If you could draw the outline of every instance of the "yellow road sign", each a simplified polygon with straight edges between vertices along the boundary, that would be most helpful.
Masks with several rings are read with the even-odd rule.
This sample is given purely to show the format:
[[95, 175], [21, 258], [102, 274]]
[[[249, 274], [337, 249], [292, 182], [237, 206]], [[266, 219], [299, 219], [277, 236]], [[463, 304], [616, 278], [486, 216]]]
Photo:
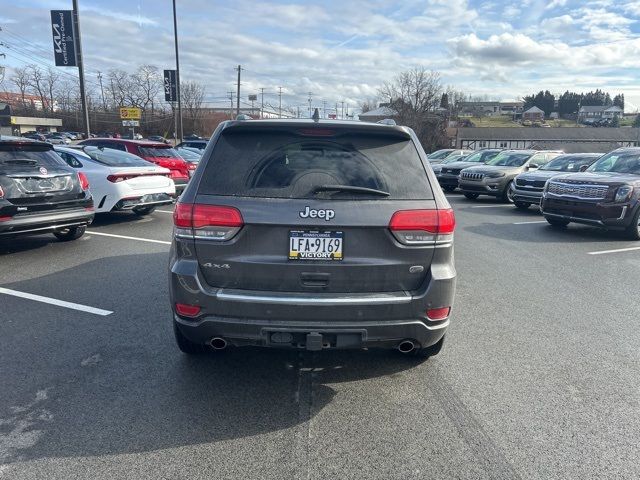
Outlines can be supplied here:
[[120, 110], [120, 117], [121, 119], [132, 120], [139, 120], [141, 117], [141, 112], [140, 108], [130, 107], [121, 107]]

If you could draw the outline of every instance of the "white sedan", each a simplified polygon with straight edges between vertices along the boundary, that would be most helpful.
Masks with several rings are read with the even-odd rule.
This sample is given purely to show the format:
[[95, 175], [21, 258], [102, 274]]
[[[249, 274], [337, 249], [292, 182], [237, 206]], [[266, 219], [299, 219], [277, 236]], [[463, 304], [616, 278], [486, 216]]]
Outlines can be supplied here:
[[82, 172], [87, 176], [94, 201], [96, 214], [114, 211], [130, 210], [139, 215], [145, 215], [151, 213], [157, 206], [172, 203], [176, 195], [175, 184], [171, 178], [169, 170], [146, 161], [137, 156], [115, 149], [92, 147], [70, 147], [54, 146], [55, 150], [69, 166]]

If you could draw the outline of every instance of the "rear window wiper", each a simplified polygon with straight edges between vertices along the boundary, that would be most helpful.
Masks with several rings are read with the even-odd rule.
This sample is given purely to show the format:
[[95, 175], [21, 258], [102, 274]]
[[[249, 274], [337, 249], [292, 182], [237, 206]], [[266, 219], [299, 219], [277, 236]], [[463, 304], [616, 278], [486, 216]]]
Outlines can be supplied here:
[[341, 192], [358, 193], [375, 195], [389, 197], [390, 193], [385, 191], [376, 189], [346, 185], [322, 185], [314, 188], [313, 191], [314, 193], [323, 192]]

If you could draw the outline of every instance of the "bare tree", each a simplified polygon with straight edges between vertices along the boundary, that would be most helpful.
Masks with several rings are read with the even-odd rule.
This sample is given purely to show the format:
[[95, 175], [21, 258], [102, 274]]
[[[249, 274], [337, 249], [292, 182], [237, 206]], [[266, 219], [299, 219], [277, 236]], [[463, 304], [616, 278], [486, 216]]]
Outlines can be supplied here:
[[141, 65], [136, 72], [132, 75], [130, 84], [138, 91], [137, 95], [140, 99], [142, 108], [146, 110], [150, 107], [150, 114], [153, 116], [162, 86], [162, 79], [159, 73], [158, 67], [151, 65]]
[[[55, 97], [55, 93], [58, 83], [60, 79], [60, 74], [50, 67], [49, 66], [45, 75], [44, 73], [43, 79], [43, 83], [46, 90], [48, 96], [47, 99], [48, 106], [51, 113], [54, 113], [56, 104]], [[44, 110], [44, 104], [43, 107]]]
[[205, 94], [205, 87], [199, 83], [191, 81], [192, 82], [181, 82], [180, 88], [182, 105], [186, 114], [186, 119], [188, 120], [188, 124], [194, 132], [199, 130], [202, 116], [202, 106]]
[[390, 107], [396, 112], [396, 118], [401, 124], [411, 127], [421, 141], [425, 149], [430, 150], [445, 143], [444, 132], [445, 125], [444, 118], [436, 113], [436, 109], [439, 107], [443, 90], [440, 80], [440, 74], [420, 67], [415, 68], [398, 74], [392, 82], [385, 83], [379, 91], [381, 97], [389, 100]]
[[27, 105], [26, 98], [27, 92], [29, 88], [29, 72], [27, 67], [19, 67], [14, 69], [14, 72], [10, 80], [16, 87], [20, 93], [21, 96], [22, 106], [26, 111], [30, 107]]
[[29, 76], [28, 78], [28, 82], [31, 92], [40, 98], [42, 112], [48, 110], [47, 89], [45, 78], [46, 74], [41, 68], [34, 64], [32, 64], [27, 66]]
[[115, 108], [126, 105], [127, 93], [129, 89], [129, 74], [125, 71], [117, 69], [110, 69], [107, 74], [108, 85], [107, 89], [112, 99], [113, 103], [112, 107]]
[[377, 108], [378, 103], [376, 99], [367, 98], [359, 103], [359, 106], [361, 113], [365, 113], [373, 110]]

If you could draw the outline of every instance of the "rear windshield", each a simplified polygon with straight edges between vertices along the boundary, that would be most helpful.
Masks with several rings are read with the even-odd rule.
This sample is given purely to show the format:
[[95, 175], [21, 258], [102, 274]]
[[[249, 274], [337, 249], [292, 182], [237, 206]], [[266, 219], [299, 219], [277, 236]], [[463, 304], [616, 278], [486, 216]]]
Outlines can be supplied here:
[[179, 158], [178, 154], [173, 148], [151, 147], [139, 147], [140, 154], [145, 157], [166, 158]]
[[486, 163], [487, 165], [496, 166], [500, 166], [519, 167], [525, 164], [526, 162], [532, 155], [531, 153], [510, 153], [504, 152], [500, 153]]
[[610, 172], [634, 174], [640, 174], [640, 154], [628, 152], [614, 152], [606, 155], [592, 165], [587, 171], [594, 172]]
[[25, 164], [34, 164], [34, 165], [55, 167], [63, 165], [67, 166], [65, 162], [52, 150], [50, 146], [26, 145], [9, 145], [5, 144], [0, 146], [0, 165]]
[[[397, 199], [432, 199], [433, 195], [426, 173], [415, 146], [409, 139], [377, 135], [347, 134], [329, 138], [305, 137], [286, 132], [275, 131], [267, 132], [228, 131], [220, 137], [208, 162], [199, 189], [200, 193], [230, 196], [265, 197], [272, 198]], [[390, 194], [385, 197], [369, 193], [348, 191], [348, 187], [377, 190]], [[346, 190], [326, 191], [326, 186], [344, 186]]]
[[135, 155], [118, 150], [107, 148], [102, 148], [87, 146], [83, 150], [86, 154], [95, 161], [108, 166], [121, 167], [137, 167], [152, 166], [152, 164]]
[[574, 172], [578, 172], [582, 166], [592, 164], [600, 155], [589, 156], [579, 155], [561, 155], [547, 164], [542, 166], [539, 170], [551, 171]]

